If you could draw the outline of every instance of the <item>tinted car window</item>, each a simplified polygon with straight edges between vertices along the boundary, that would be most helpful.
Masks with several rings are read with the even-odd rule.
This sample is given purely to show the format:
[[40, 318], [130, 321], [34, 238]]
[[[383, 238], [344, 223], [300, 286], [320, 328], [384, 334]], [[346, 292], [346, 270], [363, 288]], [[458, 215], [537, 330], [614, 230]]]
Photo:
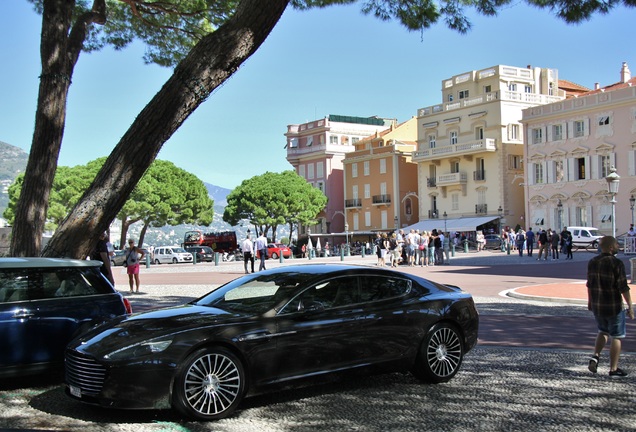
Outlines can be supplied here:
[[412, 286], [412, 282], [409, 280], [398, 278], [370, 276], [361, 276], [361, 290], [360, 295], [361, 301], [366, 302], [370, 301], [381, 300], [398, 297], [410, 293]]
[[59, 269], [6, 269], [0, 270], [0, 303], [57, 298], [59, 297], [84, 296], [112, 292], [100, 274], [91, 268], [63, 268]]

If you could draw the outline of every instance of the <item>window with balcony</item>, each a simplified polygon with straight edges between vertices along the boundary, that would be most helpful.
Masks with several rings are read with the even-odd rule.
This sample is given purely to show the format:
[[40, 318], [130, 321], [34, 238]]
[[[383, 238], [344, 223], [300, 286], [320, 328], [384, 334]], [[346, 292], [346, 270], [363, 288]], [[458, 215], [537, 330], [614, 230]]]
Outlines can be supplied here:
[[459, 91], [459, 99], [464, 99], [469, 97], [469, 90], [463, 90]]
[[492, 87], [491, 85], [487, 85], [485, 86], [484, 87], [484, 93], [491, 93], [492, 91]]
[[517, 90], [517, 84], [515, 83], [510, 83], [508, 86], [508, 90], [514, 92], [518, 91]]
[[524, 88], [524, 92], [527, 93], [532, 93], [532, 86], [530, 85], [525, 85]]
[[436, 135], [432, 134], [427, 136], [429, 137], [428, 138], [429, 148], [435, 148], [436, 144]]
[[459, 173], [459, 161], [451, 161], [450, 164], [450, 172], [453, 173]]
[[475, 128], [475, 136], [476, 140], [483, 140], [484, 138], [484, 128], [480, 126]]
[[337, 145], [338, 143], [338, 136], [334, 135], [331, 135], [330, 138], [330, 144]]
[[458, 142], [458, 132], [456, 131], [451, 131], [450, 134], [450, 144], [452, 145], [456, 145]]
[[453, 96], [452, 94], [448, 94], [447, 101], [449, 102], [453, 102], [454, 97]]
[[358, 198], [359, 189], [358, 191], [358, 185], [352, 185], [352, 199], [357, 200]]

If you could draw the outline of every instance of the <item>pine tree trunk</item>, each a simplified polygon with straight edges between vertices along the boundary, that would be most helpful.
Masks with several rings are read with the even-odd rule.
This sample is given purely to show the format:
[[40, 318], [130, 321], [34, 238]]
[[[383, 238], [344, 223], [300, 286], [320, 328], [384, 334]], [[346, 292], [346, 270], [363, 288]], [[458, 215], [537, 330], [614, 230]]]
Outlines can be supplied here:
[[138, 116], [106, 161], [93, 183], [60, 226], [45, 248], [43, 255], [52, 257], [67, 256], [80, 258], [87, 255], [97, 242], [99, 232], [106, 230], [134, 189], [137, 183], [154, 160], [163, 145], [201, 103], [236, 71], [242, 63], [254, 53], [266, 39], [284, 12], [289, 0], [242, 0], [232, 18], [218, 30], [202, 39], [178, 66], [172, 76]]

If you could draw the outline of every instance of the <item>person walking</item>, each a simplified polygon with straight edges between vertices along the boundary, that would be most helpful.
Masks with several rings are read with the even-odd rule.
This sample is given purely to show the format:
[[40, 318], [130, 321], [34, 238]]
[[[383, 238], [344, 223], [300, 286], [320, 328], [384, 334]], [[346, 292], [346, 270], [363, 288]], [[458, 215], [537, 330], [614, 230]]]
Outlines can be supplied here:
[[129, 281], [130, 293], [133, 294], [133, 285], [135, 288], [135, 292], [139, 294], [140, 280], [139, 274], [140, 268], [140, 262], [145, 256], [144, 252], [136, 246], [133, 239], [128, 239], [128, 248], [125, 252], [125, 265]]
[[[627, 373], [618, 367], [621, 350], [621, 341], [626, 335], [625, 314], [634, 320], [634, 311], [624, 265], [622, 261], [614, 256], [620, 248], [615, 237], [611, 236], [604, 236], [599, 242], [601, 253], [594, 257], [588, 262], [587, 275], [588, 309], [592, 311], [597, 322], [598, 332], [595, 343], [594, 352], [588, 363], [588, 369], [593, 373], [597, 373], [601, 353], [610, 338], [610, 377], [625, 377]], [[624, 306], [623, 299], [627, 305], [627, 310]]]
[[254, 262], [255, 264], [254, 255], [254, 246], [252, 240], [251, 242], [250, 234], [247, 234], [246, 239], [243, 241], [242, 246], [245, 273], [248, 274], [248, 262], [252, 263], [251, 264], [251, 273], [254, 273]]
[[113, 286], [115, 286], [114, 278], [112, 272], [111, 266], [111, 262], [109, 254], [107, 242], [108, 242], [108, 232], [103, 232], [100, 237], [94, 250], [91, 252], [90, 257], [91, 260], [97, 260], [102, 262], [102, 266], [100, 268], [101, 273], [110, 281]]
[[539, 249], [538, 256], [537, 260], [540, 261], [543, 255], [545, 262], [548, 258], [548, 253], [550, 246], [549, 247], [548, 235], [545, 229], [540, 229], [538, 236], [538, 241]]
[[526, 242], [526, 234], [523, 229], [519, 229], [515, 236], [515, 240], [518, 252], [520, 257], [524, 256], [523, 255], [524, 245], [525, 240]]
[[267, 238], [262, 230], [260, 236], [256, 240], [255, 244], [255, 248], [258, 252], [260, 258], [259, 271], [266, 270], [265, 261], [267, 258]]
[[535, 234], [532, 230], [532, 227], [529, 227], [525, 235], [526, 241], [526, 243], [527, 253], [529, 257], [532, 257], [534, 245], [535, 238]]
[[573, 259], [572, 250], [572, 236], [570, 231], [565, 228], [564, 228], [561, 233], [561, 242], [563, 246], [563, 252], [566, 253], [566, 260], [571, 259]]
[[553, 260], [557, 259], [558, 261], [559, 257], [560, 237], [558, 232], [555, 230], [553, 230], [550, 238], [551, 246], [552, 258]]

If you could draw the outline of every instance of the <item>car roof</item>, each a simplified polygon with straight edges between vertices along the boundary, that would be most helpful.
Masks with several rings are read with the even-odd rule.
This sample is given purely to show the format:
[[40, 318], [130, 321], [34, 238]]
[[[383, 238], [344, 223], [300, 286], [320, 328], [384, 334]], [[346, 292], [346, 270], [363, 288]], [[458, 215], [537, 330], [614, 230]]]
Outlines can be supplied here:
[[102, 265], [102, 262], [97, 260], [82, 260], [63, 258], [52, 258], [30, 257], [4, 257], [0, 259], [0, 268], [54, 268], [77, 267], [97, 267]]

